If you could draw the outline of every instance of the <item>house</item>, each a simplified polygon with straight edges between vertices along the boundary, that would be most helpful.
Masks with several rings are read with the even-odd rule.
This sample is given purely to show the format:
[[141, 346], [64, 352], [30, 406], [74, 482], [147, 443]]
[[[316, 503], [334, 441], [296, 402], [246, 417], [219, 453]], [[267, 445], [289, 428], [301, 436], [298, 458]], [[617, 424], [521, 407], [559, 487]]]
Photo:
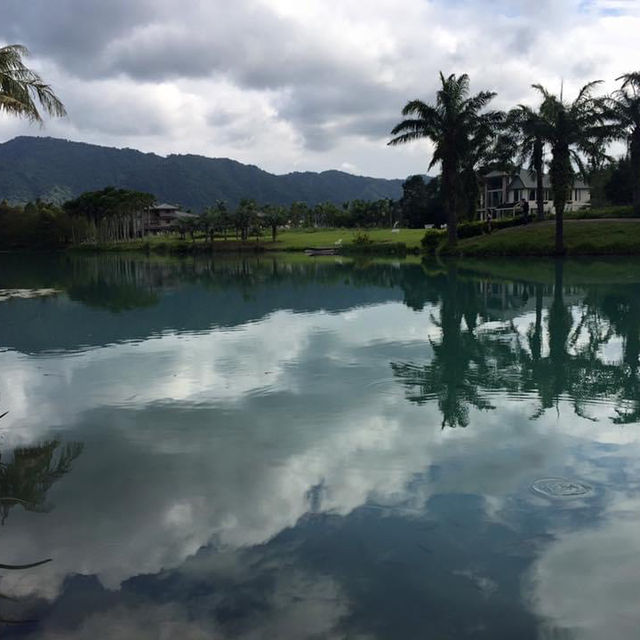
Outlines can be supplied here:
[[177, 206], [165, 203], [161, 203], [150, 207], [147, 213], [147, 218], [145, 226], [145, 232], [155, 233], [159, 232], [172, 230], [181, 221], [198, 218], [198, 215], [180, 211]]
[[[493, 171], [482, 177], [483, 187], [481, 191], [480, 204], [478, 211], [479, 219], [485, 220], [487, 209], [495, 209], [494, 219], [514, 216], [516, 212], [516, 204], [523, 198], [529, 202], [531, 214], [535, 216], [537, 191], [535, 171], [522, 170], [515, 174], [497, 171]], [[581, 180], [576, 179], [573, 184], [569, 199], [566, 204], [565, 211], [572, 211], [590, 207], [590, 187]], [[549, 175], [543, 174], [543, 192], [544, 210], [546, 214], [555, 215]]]

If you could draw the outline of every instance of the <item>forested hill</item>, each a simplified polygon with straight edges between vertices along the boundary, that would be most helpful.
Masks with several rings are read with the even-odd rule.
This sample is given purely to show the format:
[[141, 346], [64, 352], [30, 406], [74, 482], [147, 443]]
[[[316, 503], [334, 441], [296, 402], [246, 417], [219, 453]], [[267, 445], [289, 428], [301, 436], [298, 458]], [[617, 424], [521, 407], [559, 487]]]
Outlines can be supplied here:
[[234, 207], [241, 198], [250, 197], [261, 203], [288, 204], [299, 200], [311, 204], [328, 201], [338, 204], [354, 199], [373, 200], [384, 198], [399, 199], [402, 195], [402, 180], [388, 180], [356, 176], [338, 171], [293, 173], [276, 176], [251, 165], [247, 165], [225, 158], [210, 158], [193, 155], [172, 155], [165, 157], [130, 149], [116, 149], [52, 138], [32, 137], [18, 137], [0, 145], [0, 198], [13, 202], [25, 202], [39, 198], [60, 203], [83, 192], [112, 186], [150, 192], [160, 201], [174, 203], [198, 212], [220, 200], [225, 200]]

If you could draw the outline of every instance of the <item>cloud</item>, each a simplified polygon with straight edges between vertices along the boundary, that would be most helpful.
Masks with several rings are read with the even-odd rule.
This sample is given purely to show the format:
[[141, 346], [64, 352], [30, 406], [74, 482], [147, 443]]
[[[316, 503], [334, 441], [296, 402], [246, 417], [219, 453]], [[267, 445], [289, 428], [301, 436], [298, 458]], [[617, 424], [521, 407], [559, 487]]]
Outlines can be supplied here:
[[[635, 58], [635, 37], [640, 28], [638, 3], [619, 0], [519, 2], [416, 0], [372, 0], [365, 13], [357, 0], [293, 2], [289, 0], [240, 0], [234, 3], [157, 0], [117, 0], [108, 4], [94, 0], [33, 1], [5, 0], [0, 40], [22, 42], [34, 50], [32, 65], [43, 73], [69, 107], [70, 118], [46, 125], [49, 134], [115, 146], [128, 146], [165, 154], [175, 152], [227, 156], [277, 172], [332, 169], [346, 163], [356, 165], [365, 174], [398, 178], [425, 171], [431, 150], [426, 142], [393, 149], [386, 148], [390, 130], [399, 119], [402, 106], [411, 98], [433, 99], [439, 71], [471, 74], [472, 90], [489, 89], [499, 92], [493, 105], [502, 108], [538, 100], [529, 86], [536, 81], [557, 90], [563, 78], [568, 97], [589, 79], [604, 78], [606, 91]], [[0, 136], [39, 133], [27, 124], [0, 119]]]

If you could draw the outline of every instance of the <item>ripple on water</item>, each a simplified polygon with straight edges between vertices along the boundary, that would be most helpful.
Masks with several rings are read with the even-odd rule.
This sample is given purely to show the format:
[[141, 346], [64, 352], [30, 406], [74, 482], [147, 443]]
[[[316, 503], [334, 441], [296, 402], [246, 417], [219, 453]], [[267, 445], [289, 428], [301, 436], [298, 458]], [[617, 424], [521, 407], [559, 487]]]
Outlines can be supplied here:
[[572, 480], [554, 477], [555, 478], [542, 478], [533, 482], [531, 486], [531, 490], [534, 494], [553, 499], [560, 499], [565, 500], [570, 499], [587, 497], [593, 495], [594, 491], [591, 486], [578, 480]]

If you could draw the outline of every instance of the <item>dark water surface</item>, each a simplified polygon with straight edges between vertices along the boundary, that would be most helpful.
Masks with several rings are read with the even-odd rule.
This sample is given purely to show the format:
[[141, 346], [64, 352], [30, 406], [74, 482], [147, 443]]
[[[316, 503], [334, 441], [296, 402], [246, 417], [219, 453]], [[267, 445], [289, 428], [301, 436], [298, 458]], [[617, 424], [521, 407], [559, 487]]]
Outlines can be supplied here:
[[640, 618], [640, 262], [623, 260], [567, 263], [511, 261], [446, 264], [359, 263], [265, 258], [229, 261], [151, 259], [115, 256], [59, 257], [0, 255], [0, 415], [0, 485], [0, 631], [6, 637], [72, 639], [86, 638], [351, 639], [543, 638], [593, 640], [638, 638]]

